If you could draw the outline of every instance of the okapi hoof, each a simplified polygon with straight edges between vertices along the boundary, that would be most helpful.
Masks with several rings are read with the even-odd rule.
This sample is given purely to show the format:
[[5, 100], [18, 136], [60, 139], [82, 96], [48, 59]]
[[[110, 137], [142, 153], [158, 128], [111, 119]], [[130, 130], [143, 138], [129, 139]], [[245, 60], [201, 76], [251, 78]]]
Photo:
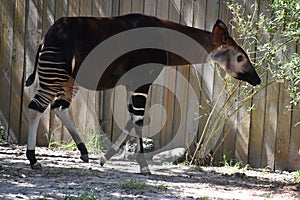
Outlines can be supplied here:
[[107, 161], [107, 160], [104, 155], [101, 155], [100, 158], [100, 165], [103, 166]]
[[31, 165], [31, 168], [34, 170], [42, 170], [42, 165], [40, 163], [36, 162], [35, 164]]
[[151, 175], [151, 172], [148, 166], [144, 166], [146, 167], [141, 167], [140, 169], [140, 173], [144, 175]]
[[84, 154], [86, 155], [81, 155], [80, 158], [83, 162], [88, 163], [89, 162], [89, 158], [88, 154]]

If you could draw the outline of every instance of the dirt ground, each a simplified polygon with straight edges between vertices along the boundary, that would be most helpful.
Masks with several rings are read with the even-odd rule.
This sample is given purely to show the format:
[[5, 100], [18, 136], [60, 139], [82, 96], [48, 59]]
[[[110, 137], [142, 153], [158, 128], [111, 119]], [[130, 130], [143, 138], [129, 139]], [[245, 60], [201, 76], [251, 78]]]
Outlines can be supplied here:
[[175, 165], [167, 164], [163, 165], [151, 164], [150, 167], [153, 175], [142, 175], [138, 173], [139, 168], [136, 162], [120, 160], [115, 160], [109, 161], [104, 167], [100, 167], [98, 159], [99, 155], [95, 154], [90, 155], [91, 159], [90, 163], [81, 163], [78, 152], [56, 150], [44, 148], [36, 148], [37, 156], [44, 168], [40, 171], [31, 170], [25, 156], [25, 151], [26, 147], [3, 144], [0, 144], [0, 199], [146, 199], [191, 199], [195, 198], [200, 199], [300, 199], [300, 182], [296, 183], [291, 173], [286, 172], [282, 173], [272, 173], [261, 170], [247, 170], [243, 171], [237, 170], [231, 167], [202, 167], [201, 169], [190, 166]]

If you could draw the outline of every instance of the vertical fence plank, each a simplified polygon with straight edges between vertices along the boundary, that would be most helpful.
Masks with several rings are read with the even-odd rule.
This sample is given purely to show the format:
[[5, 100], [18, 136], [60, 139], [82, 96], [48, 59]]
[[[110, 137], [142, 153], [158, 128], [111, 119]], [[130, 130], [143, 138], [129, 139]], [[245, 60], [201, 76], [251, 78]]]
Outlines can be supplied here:
[[[250, 122], [250, 116], [247, 110], [251, 105], [251, 100], [244, 102], [241, 108], [239, 109], [238, 113], [237, 122], [238, 122], [236, 138], [235, 155], [237, 159], [245, 163], [248, 163], [249, 157], [248, 152], [249, 148], [249, 144]], [[252, 15], [254, 12], [255, 7], [253, 5], [255, 1], [251, 0], [247, 1], [243, 1], [242, 4], [244, 5], [245, 15]], [[254, 51], [255, 49], [254, 47], [243, 45], [243, 41], [239, 41], [241, 46], [248, 52]], [[246, 83], [243, 82], [238, 92], [240, 97], [246, 97], [243, 93], [243, 87]]]
[[[127, 101], [127, 95], [126, 88], [123, 86], [119, 86], [115, 88], [114, 87], [114, 91], [113, 112], [113, 116], [112, 137], [112, 141], [114, 142], [119, 136], [121, 132], [123, 127], [125, 127], [126, 124], [129, 118], [128, 113], [126, 99]], [[121, 15], [131, 13], [131, 0], [122, 0], [121, 2], [120, 0], [119, 13]]]
[[[263, 143], [262, 156], [262, 161], [261, 165], [262, 167], [267, 166], [271, 167], [273, 170], [274, 166], [275, 147], [276, 133], [277, 124], [278, 110], [278, 101], [279, 89], [278, 84], [272, 84], [268, 86], [267, 85], [266, 94], [266, 105], [264, 133]], [[269, 82], [271, 78], [271, 74], [269, 72], [268, 77]]]
[[289, 152], [289, 163], [288, 170], [292, 171], [300, 169], [300, 143], [299, 124], [297, 127], [296, 125], [300, 120], [300, 105], [296, 106], [295, 106], [293, 110], [291, 131], [290, 134], [291, 134]]
[[[173, 66], [165, 69], [165, 73], [162, 81], [170, 87], [163, 90], [164, 97], [163, 102], [164, 107], [166, 108], [167, 116], [165, 128], [161, 133], [161, 145], [165, 146], [170, 143], [170, 147], [172, 148], [180, 146], [177, 141], [172, 140], [178, 133], [180, 138], [184, 138], [184, 134], [182, 134], [182, 130], [179, 130], [179, 126], [181, 122], [181, 111], [180, 106], [178, 101], [175, 101], [176, 97], [178, 99], [177, 95], [172, 92], [173, 90], [176, 94], [176, 88], [177, 86], [176, 81], [177, 77], [176, 73], [177, 67]], [[169, 9], [168, 20], [178, 23], [180, 22], [180, 13], [181, 1], [169, 0]], [[180, 115], [176, 117], [176, 113]], [[177, 92], [178, 90], [180, 88], [177, 88]]]
[[[211, 138], [209, 143], [216, 147], [213, 148], [213, 159], [218, 160], [222, 159], [223, 154], [224, 156], [222, 140], [223, 141], [225, 135], [223, 134], [225, 130], [224, 129], [225, 127], [223, 123], [223, 120], [225, 120], [224, 111], [227, 107], [229, 105], [225, 105], [226, 99], [226, 93], [222, 90], [225, 83], [223, 79], [219, 76], [224, 76], [225, 72], [219, 68], [220, 67], [215, 66], [214, 79], [212, 100], [213, 104], [216, 108], [215, 113], [213, 113], [211, 122], [212, 132], [210, 138]], [[217, 2], [218, 12], [218, 18], [221, 19], [228, 27], [228, 21], [223, 17], [226, 13], [226, 6], [224, 5], [224, 1], [219, 1]], [[213, 22], [215, 24], [216, 20]]]
[[[224, 138], [223, 143], [220, 148], [219, 158], [220, 160], [220, 156], [226, 155], [228, 159], [233, 159], [234, 157], [235, 150], [236, 136], [236, 124], [237, 116], [235, 113], [233, 116], [228, 119], [224, 126], [223, 133], [220, 138]], [[230, 13], [227, 7], [226, 2], [222, 1], [220, 1], [220, 17], [228, 27], [229, 31], [233, 30], [232, 29], [230, 25], [230, 21], [232, 18]], [[233, 103], [228, 102], [225, 109], [226, 109], [230, 112], [229, 113], [233, 112], [235, 108], [237, 107], [231, 104]], [[228, 98], [228, 94], [224, 94], [225, 97]], [[222, 73], [224, 73], [223, 70]]]
[[105, 17], [109, 17], [111, 16], [111, 12], [113, 1], [101, 0], [93, 0], [92, 11], [92, 15], [94, 16]]
[[[109, 90], [101, 92], [101, 97], [102, 95], [101, 102], [102, 100], [100, 107], [101, 116], [100, 117], [100, 125], [103, 131], [106, 133], [112, 134], [111, 130], [112, 124], [112, 107], [111, 102], [112, 94], [112, 90]], [[118, 1], [113, 1], [99, 0], [97, 4], [98, 9], [96, 9], [102, 11], [99, 13], [101, 17], [109, 17], [115, 12], [119, 12], [117, 11], [119, 10], [115, 11], [112, 9], [116, 7], [114, 7]]]
[[[261, 91], [253, 97], [252, 103], [255, 107], [255, 108], [251, 113], [251, 127], [250, 131], [249, 152], [249, 164], [254, 167], [259, 167], [261, 166], [262, 158], [263, 140], [264, 130], [264, 126], [266, 107], [266, 89], [264, 89]], [[264, 12], [262, 11], [266, 10], [266, 6], [265, 1], [260, 0], [262, 1], [259, 1], [259, 13]], [[262, 87], [266, 87], [267, 76], [265, 75], [264, 75], [261, 77], [262, 81]], [[261, 56], [263, 56], [262, 53], [257, 52], [256, 55], [256, 60], [260, 59]], [[262, 33], [261, 32], [263, 38], [267, 41], [268, 40], [268, 36], [266, 34]]]
[[[187, 143], [187, 139], [189, 139], [190, 135], [190, 128], [192, 128], [193, 127], [188, 127], [187, 124], [188, 120], [190, 120], [190, 115], [192, 115], [192, 113], [188, 113], [188, 104], [190, 103], [188, 98], [189, 90], [188, 90], [190, 75], [190, 71], [191, 67], [188, 65], [184, 66], [180, 66], [177, 68], [178, 72], [176, 83], [176, 97], [178, 98], [179, 104], [178, 106], [175, 102], [175, 109], [174, 114], [176, 114], [174, 117], [174, 121], [176, 120], [176, 116], [179, 116], [180, 118], [178, 121], [182, 127], [182, 128], [178, 133], [182, 139], [180, 139], [180, 143], [177, 143], [177, 141], [174, 141], [174, 148], [178, 145], [182, 147], [186, 147]], [[188, 26], [192, 26], [193, 21], [193, 1], [181, 1], [180, 16], [180, 23]], [[178, 76], [179, 74], [182, 75], [180, 79]]]
[[[104, 96], [104, 101], [106, 104], [105, 109], [104, 113], [105, 111], [106, 116], [108, 116], [108, 120], [106, 120], [104, 128], [105, 127], [106, 132], [111, 134], [111, 141], [114, 142], [117, 137], [117, 135], [114, 135], [113, 128], [113, 118], [114, 100], [114, 95], [115, 97], [114, 89], [108, 91], [104, 91], [105, 97]], [[113, 1], [111, 14], [112, 16], [116, 16], [120, 15], [120, 1], [118, 0], [114, 1]]]
[[118, 16], [120, 11], [120, 1], [122, 0], [115, 0], [114, 2], [113, 0], [112, 9], [111, 15], [114, 16]]
[[[50, 124], [49, 121], [49, 113], [50, 115], [49, 109], [46, 109], [40, 121], [40, 124], [38, 129], [37, 144], [43, 146], [44, 146], [48, 145], [49, 129]], [[34, 3], [37, 9], [37, 23], [38, 29], [32, 30], [32, 31], [36, 33], [36, 47], [33, 51], [32, 54], [33, 60], [33, 64], [34, 64], [36, 52], [37, 52], [37, 48], [43, 36], [43, 28], [44, 30], [43, 23], [43, 8], [44, 2], [42, 1], [35, 1]], [[34, 94], [35, 94], [37, 90], [34, 90]]]
[[156, 0], [144, 0], [144, 14], [151, 15], [155, 16], [156, 14], [157, 3]]
[[[197, 77], [195, 73], [195, 66], [191, 65], [189, 67], [189, 74], [188, 87], [189, 87], [187, 95], [187, 108], [186, 112], [187, 114], [186, 118], [185, 137], [185, 147], [189, 150], [190, 150], [189, 154], [195, 150], [193, 145], [195, 144], [191, 143], [197, 139], [197, 133], [199, 126], [199, 120], [198, 116], [200, 103], [199, 99], [200, 95], [199, 80], [197, 80]], [[195, 26], [195, 22], [197, 17], [195, 15], [195, 9], [199, 10], [198, 9], [198, 8], [195, 1], [191, 1], [187, 6], [183, 5], [183, 11], [185, 14], [183, 19], [185, 20], [187, 25], [193, 27]], [[193, 98], [195, 97], [196, 99]]]
[[[84, 88], [80, 87], [77, 93], [73, 98], [70, 107], [69, 112], [72, 119], [76, 127], [81, 135], [85, 132], [86, 116], [86, 91]], [[81, 0], [69, 0], [68, 3], [68, 16], [72, 17], [73, 16], [80, 16], [80, 6]], [[65, 128], [64, 130], [66, 142], [70, 142], [71, 138]]]
[[[99, 131], [102, 135], [104, 130], [103, 127], [103, 123], [104, 117], [103, 113], [104, 97], [104, 93], [102, 92], [94, 92], [94, 99], [95, 97], [94, 104], [94, 111], [93, 111], [95, 119], [94, 122], [94, 132], [98, 134]], [[111, 12], [112, 1], [97, 0], [93, 0], [92, 2], [91, 15], [97, 17], [105, 17], [110, 16]]]
[[[300, 124], [300, 104], [297, 104], [299, 105], [293, 107], [292, 114], [291, 128], [289, 132], [290, 132], [290, 137], [289, 156], [289, 161], [288, 170], [294, 171], [295, 170], [299, 170], [300, 168]], [[296, 51], [299, 55], [300, 53], [300, 44], [298, 43], [295, 48], [295, 53]]]
[[[0, 122], [0, 124], [4, 126], [6, 130], [10, 128], [9, 119], [10, 112], [11, 90], [12, 90], [11, 86], [12, 82], [11, 77], [13, 73], [11, 69], [12, 60], [13, 40], [14, 5], [15, 1], [2, 1], [1, 8], [1, 13], [2, 25], [1, 23], [2, 28], [1, 32], [0, 63], [0, 101], [0, 119], [4, 120]], [[9, 136], [10, 140], [14, 141], [17, 139], [12, 136], [14, 135], [9, 134], [9, 135], [5, 135], [5, 137]], [[3, 119], [1, 116], [4, 116]]]
[[79, 16], [80, 8], [80, 0], [69, 0], [68, 3], [68, 16]]
[[68, 14], [68, 0], [55, 0], [55, 20], [59, 19], [61, 17], [66, 17]]
[[[100, 110], [99, 103], [100, 98], [99, 93], [94, 91], [86, 90], [86, 108], [87, 106], [86, 113], [86, 120], [85, 131], [89, 136], [90, 139], [93, 134], [98, 134], [100, 128], [99, 121], [99, 114]], [[93, 2], [94, 1], [91, 0], [87, 1], [81, 1], [81, 7], [82, 7], [81, 11], [81, 15], [88, 16], [92, 16], [93, 12]]]
[[132, 7], [131, 12], [134, 13], [143, 13], [144, 7], [144, 1], [138, 0], [132, 0], [131, 5], [131, 9]]
[[289, 153], [290, 137], [291, 123], [291, 112], [287, 111], [287, 107], [289, 103], [289, 96], [285, 88], [287, 88], [287, 84], [281, 84], [279, 90], [278, 114], [277, 132], [275, 144], [275, 157], [274, 155], [275, 162], [274, 160], [275, 169], [284, 170], [288, 170], [289, 160]]
[[[287, 109], [288, 108], [290, 99], [288, 91], [285, 90], [288, 88], [288, 83], [286, 82], [279, 85], [278, 111], [277, 123], [276, 132], [275, 146], [274, 165], [274, 169], [284, 170], [288, 170], [289, 166], [289, 161], [290, 151], [289, 151], [291, 135], [291, 126], [293, 126], [292, 121], [292, 112]], [[296, 43], [292, 43], [288, 45], [287, 50], [282, 52], [277, 59], [288, 62], [288, 58], [290, 58], [295, 51], [296, 53]]]
[[[202, 95], [201, 104], [207, 112], [209, 114], [211, 111], [211, 107], [209, 107], [214, 105], [214, 99], [213, 90], [215, 83], [215, 69], [216, 65], [212, 63], [208, 63], [208, 64], [203, 65], [202, 74], [202, 88], [204, 95]], [[211, 1], [207, 1], [206, 8], [206, 16], [205, 29], [211, 32], [215, 23], [218, 18], [219, 8], [219, 1], [217, 0], [213, 0]], [[213, 148], [213, 143], [207, 141], [210, 136], [211, 132], [209, 131], [212, 127], [213, 121], [211, 121], [207, 122], [207, 118], [205, 117], [202, 119], [205, 120], [204, 123], [209, 123], [207, 127], [208, 129], [207, 131], [206, 129], [205, 143], [207, 143], [206, 148], [211, 149]]]
[[[272, 84], [267, 86], [266, 89], [266, 93], [265, 95], [266, 99], [265, 118], [264, 123], [265, 121], [264, 128], [263, 143], [261, 161], [261, 166], [264, 167], [268, 166], [272, 169], [274, 169], [275, 151], [275, 144], [277, 131], [278, 115], [279, 115], [278, 110], [278, 106], [279, 100], [278, 102], [279, 92], [279, 84], [275, 83]], [[267, 74], [267, 82], [271, 81], [272, 79], [272, 75], [269, 71]], [[267, 1], [268, 3], [272, 3], [272, 1]]]
[[[47, 31], [54, 22], [55, 12], [55, 0], [47, 0], [43, 1], [43, 4], [41, 8], [41, 14], [40, 18], [42, 19], [42, 28], [41, 37], [44, 37]], [[52, 135], [52, 129], [53, 131], [52, 124], [51, 112], [50, 109], [46, 109], [43, 114], [43, 116], [45, 119], [45, 120], [49, 125], [48, 124], [49, 128], [48, 131], [44, 133], [47, 138], [46, 142], [45, 140], [45, 145], [48, 144], [48, 141], [51, 142], [50, 140]], [[58, 134], [58, 137], [60, 137], [60, 134]]]
[[[58, 118], [53, 110], [51, 110], [50, 113], [50, 128], [49, 132], [50, 136], [49, 138], [51, 141], [62, 142], [62, 143], [68, 141], [69, 135], [67, 130], [64, 126], [59, 118]], [[68, 13], [68, 0], [55, 0], [54, 3], [55, 7], [54, 12], [54, 19], [56, 20], [60, 18], [61, 17], [66, 17]]]
[[[25, 14], [26, 18], [26, 36], [25, 43], [26, 61], [25, 59], [26, 65], [26, 78], [33, 72], [35, 57], [38, 46], [41, 40], [42, 30], [42, 12], [43, 6], [42, 1], [32, 0], [28, 0], [27, 8], [27, 12], [31, 12]], [[35, 81], [32, 86], [24, 89], [23, 101], [22, 112], [22, 130], [21, 128], [22, 133], [21, 142], [27, 141], [28, 129], [28, 104], [35, 94], [37, 90], [38, 86], [37, 81]], [[37, 141], [37, 145], [48, 145], [48, 140], [47, 135], [49, 131], [49, 115], [43, 115], [39, 123]]]
[[[209, 110], [208, 106], [207, 105], [206, 100], [208, 97], [206, 93], [204, 92], [207, 90], [202, 88], [205, 87], [203, 77], [203, 71], [205, 66], [206, 68], [206, 64], [199, 64], [195, 66], [195, 74], [197, 79], [195, 85], [196, 83], [199, 90], [199, 107], [197, 116], [199, 119], [199, 123], [196, 141], [196, 143], [198, 142], [203, 132], [204, 127], [207, 120], [207, 110]], [[205, 29], [206, 23], [206, 13], [207, 1], [205, 0], [196, 0], [194, 3], [194, 26], [197, 28], [201, 29]], [[192, 147], [195, 148], [195, 145]]]
[[[149, 125], [144, 127], [143, 130], [143, 136], [148, 137], [152, 136], [151, 137], [154, 141], [154, 147], [157, 151], [161, 146], [160, 136], [162, 135], [159, 133], [154, 133], [155, 127], [152, 126], [156, 126], [161, 127], [161, 116], [158, 116], [157, 113], [153, 113], [149, 112], [150, 107], [155, 104], [163, 105], [162, 102], [162, 91], [160, 87], [154, 84], [150, 87], [150, 89], [148, 93], [148, 97], [146, 106], [146, 118], [145, 120], [146, 124], [150, 122], [150, 124]], [[150, 0], [146, 0], [144, 1], [143, 12], [144, 14], [149, 15], [155, 16], [157, 12], [158, 7], [157, 5], [157, 1]], [[160, 74], [157, 80], [157, 81], [162, 79]], [[147, 116], [149, 116], [149, 117], [148, 119]], [[151, 122], [149, 119], [150, 118]]]
[[120, 3], [120, 15], [123, 15], [131, 13], [131, 7], [132, 3], [131, 0], [121, 0]]
[[[159, 132], [155, 134], [153, 138], [155, 142], [157, 149], [162, 149], [162, 147], [166, 146], [170, 140], [173, 134], [172, 131], [172, 126], [174, 107], [174, 94], [169, 90], [175, 88], [164, 88], [163, 85], [167, 85], [171, 86], [175, 85], [175, 74], [168, 71], [174, 69], [170, 67], [163, 69], [160, 75], [156, 81], [162, 84], [162, 85], [155, 85], [155, 83], [152, 87], [151, 96], [151, 105], [157, 104], [163, 106], [161, 107], [165, 110], [161, 112], [156, 112], [152, 118], [152, 126], [150, 130], [150, 134], [154, 134], [155, 127], [160, 127]], [[162, 19], [167, 19], [170, 11], [169, 6], [169, 1], [159, 0], [156, 3], [156, 16]], [[166, 121], [164, 121], [164, 116], [162, 115], [166, 115]]]
[[[189, 152], [191, 155], [194, 151], [196, 147], [196, 145], [200, 138], [199, 136], [201, 135], [200, 132], [202, 133], [201, 127], [203, 127], [201, 121], [202, 123], [202, 119], [200, 116], [203, 114], [201, 108], [201, 102], [202, 88], [201, 83], [202, 79], [201, 74], [202, 68], [202, 64], [196, 64], [198, 65], [193, 65], [192, 69], [190, 71], [190, 83], [196, 94], [198, 98], [198, 100], [197, 111], [195, 112], [196, 116], [195, 120], [198, 120], [199, 124], [198, 125], [198, 129], [196, 133], [193, 144], [190, 145], [190, 152]], [[206, 0], [196, 0], [195, 2], [194, 0], [193, 11], [193, 24], [192, 26], [199, 29], [204, 29], [205, 25], [205, 20], [206, 12], [205, 14], [206, 8]]]
[[[76, 110], [74, 110], [76, 126], [79, 130], [83, 138], [88, 138], [87, 136], [91, 130], [90, 126], [89, 119], [94, 117], [94, 113], [88, 111], [92, 111], [91, 110], [90, 106], [93, 106], [91, 102], [90, 96], [90, 92], [86, 88], [80, 87], [76, 102]], [[80, 0], [79, 3], [79, 11], [78, 15], [81, 16], [89, 16], [91, 13], [91, 5], [92, 1], [90, 0]]]
[[23, 84], [22, 82], [24, 66], [24, 45], [25, 23], [24, 17], [25, 13], [25, 8], [26, 2], [22, 0], [16, 0], [14, 6], [14, 16], [13, 21], [14, 25], [13, 30], [13, 51], [12, 64], [11, 69], [12, 67], [11, 84], [11, 90], [9, 124], [9, 135], [8, 142], [19, 143], [20, 136], [21, 116], [22, 98]]

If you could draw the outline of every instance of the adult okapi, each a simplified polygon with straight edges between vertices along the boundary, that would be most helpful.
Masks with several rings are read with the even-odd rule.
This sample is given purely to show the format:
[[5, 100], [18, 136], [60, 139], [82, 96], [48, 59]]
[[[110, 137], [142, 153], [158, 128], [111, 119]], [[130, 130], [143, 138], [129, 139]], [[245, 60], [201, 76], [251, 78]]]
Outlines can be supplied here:
[[[85, 69], [81, 68], [85, 59], [94, 48], [114, 36], [123, 32], [143, 28], [156, 28], [162, 30], [169, 30], [183, 34], [193, 40], [206, 51], [205, 57], [194, 61], [188, 60], [166, 49], [160, 49], [146, 48], [129, 52], [121, 56], [107, 66], [100, 66], [96, 65], [89, 69], [89, 73], [93, 70], [101, 68], [105, 68], [103, 74], [96, 80], [98, 84], [93, 88], [86, 88], [101, 91], [115, 87], [121, 84], [125, 85], [128, 90], [132, 89], [128, 83], [135, 80], [130, 80], [127, 82], [118, 82], [124, 74], [137, 66], [147, 63], [158, 63], [168, 66], [205, 63], [209, 57], [234, 78], [245, 81], [255, 86], [261, 82], [246, 53], [230, 36], [226, 26], [221, 20], [217, 20], [211, 32], [190, 27], [169, 21], [156, 18], [156, 17], [139, 14], [130, 14], [122, 16], [106, 18], [82, 17], [65, 17], [58, 20], [50, 27], [39, 47], [37, 52], [34, 70], [26, 82], [26, 86], [30, 85], [34, 82], [36, 71], [38, 69], [39, 84], [39, 88], [32, 101], [28, 105], [30, 112], [28, 143], [26, 155], [33, 169], [40, 169], [41, 165], [37, 161], [35, 154], [35, 150], [38, 124], [42, 114], [49, 104], [66, 127], [76, 143], [78, 148], [81, 153], [81, 158], [84, 162], [88, 162], [88, 152], [84, 143], [69, 116], [68, 111], [69, 106], [72, 100], [72, 96], [75, 80], [79, 85], [86, 86], [85, 81], [77, 82], [77, 76], [80, 70], [84, 72]], [[143, 124], [143, 120], [147, 95], [151, 83], [149, 83], [134, 89], [128, 109], [132, 117], [132, 122], [127, 124], [120, 137], [107, 153], [99, 159], [102, 165], [114, 155], [122, 142], [128, 134], [128, 130], [132, 128], [136, 129], [139, 153], [137, 159], [140, 166], [141, 173], [150, 173], [147, 163], [143, 155], [142, 137], [140, 128]], [[194, 52], [198, 50], [183, 44], [180, 48], [187, 52]], [[154, 81], [158, 74], [157, 72], [149, 80]], [[144, 36], [142, 35], [135, 39], [137, 41], [142, 40]], [[164, 44], [164, 38], [159, 38], [158, 34], [158, 40]], [[156, 71], [160, 72], [161, 68]], [[100, 59], [102, 55], [98, 55]], [[136, 41], [131, 41], [132, 44]]]

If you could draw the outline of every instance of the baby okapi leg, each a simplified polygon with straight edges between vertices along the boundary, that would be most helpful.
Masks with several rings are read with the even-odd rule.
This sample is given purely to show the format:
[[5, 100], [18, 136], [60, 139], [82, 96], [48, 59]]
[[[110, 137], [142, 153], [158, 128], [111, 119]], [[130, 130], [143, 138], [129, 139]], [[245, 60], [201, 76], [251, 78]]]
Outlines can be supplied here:
[[132, 129], [133, 127], [131, 119], [130, 121], [129, 119], [125, 127], [125, 128], [122, 132], [118, 139], [112, 145], [109, 150], [105, 153], [105, 155], [100, 156], [100, 165], [103, 166], [107, 161], [108, 160], [114, 155], [118, 152], [120, 146], [124, 141]]
[[149, 170], [148, 164], [144, 156], [144, 151], [142, 137], [142, 126], [134, 125], [137, 137], [137, 161], [140, 166], [140, 172], [143, 174], [151, 174], [150, 169]]
[[64, 108], [62, 106], [54, 108], [54, 110], [57, 115], [66, 127], [76, 144], [81, 154], [80, 158], [81, 158], [82, 161], [87, 162], [89, 161], [88, 152], [86, 147], [80, 135], [70, 117], [68, 108]]
[[140, 166], [140, 172], [143, 174], [150, 174], [150, 170], [149, 169], [148, 164], [144, 156], [143, 142], [142, 139], [142, 127], [143, 129], [145, 111], [146, 103], [150, 86], [150, 84], [147, 84], [140, 87], [136, 90], [134, 92], [131, 97], [131, 104], [129, 104], [128, 109], [131, 114], [131, 115], [136, 133], [137, 139], [137, 161]]
[[30, 161], [31, 168], [34, 169], [41, 169], [41, 164], [37, 162], [37, 160], [35, 156], [35, 150], [37, 135], [37, 130], [42, 114], [41, 112], [31, 109], [29, 109], [29, 117], [28, 136], [28, 142], [26, 154], [27, 159]]

